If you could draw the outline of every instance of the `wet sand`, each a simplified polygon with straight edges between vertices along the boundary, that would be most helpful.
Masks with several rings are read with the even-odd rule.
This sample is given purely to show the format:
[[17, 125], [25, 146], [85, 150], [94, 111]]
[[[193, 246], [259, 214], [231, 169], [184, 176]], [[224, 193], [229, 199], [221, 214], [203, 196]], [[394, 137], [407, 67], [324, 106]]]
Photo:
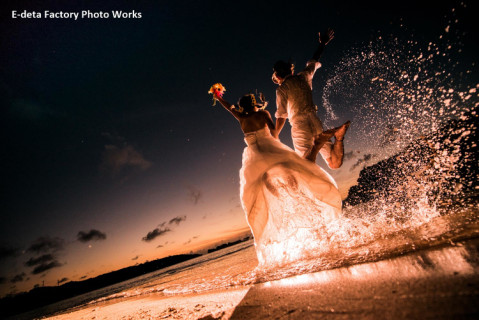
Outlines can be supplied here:
[[250, 286], [192, 295], [166, 297], [158, 295], [150, 295], [120, 300], [112, 300], [53, 317], [48, 319], [303, 319], [479, 319], [479, 245], [479, 238], [421, 251], [390, 259], [297, 276]]
[[312, 274], [308, 274], [258, 285], [252, 287], [242, 301], [236, 308], [231, 319], [479, 319], [479, 276], [478, 241], [469, 244], [469, 248], [460, 247], [421, 252], [403, 257]]
[[140, 297], [132, 298], [118, 299], [100, 303], [71, 312], [47, 318], [48, 319], [62, 320], [79, 319], [116, 319], [198, 319], [202, 318], [211, 319], [226, 319], [230, 318], [236, 305], [240, 302], [247, 292], [248, 288], [244, 288], [204, 293], [203, 294], [168, 297], [153, 294]]

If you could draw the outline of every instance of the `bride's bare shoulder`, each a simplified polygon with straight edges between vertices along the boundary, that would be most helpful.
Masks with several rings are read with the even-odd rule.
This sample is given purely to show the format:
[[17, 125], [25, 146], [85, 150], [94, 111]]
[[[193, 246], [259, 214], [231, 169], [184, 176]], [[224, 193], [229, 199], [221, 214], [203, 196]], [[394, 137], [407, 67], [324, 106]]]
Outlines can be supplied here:
[[271, 116], [269, 112], [270, 111], [264, 110], [259, 110], [258, 113], [259, 113], [266, 116]]

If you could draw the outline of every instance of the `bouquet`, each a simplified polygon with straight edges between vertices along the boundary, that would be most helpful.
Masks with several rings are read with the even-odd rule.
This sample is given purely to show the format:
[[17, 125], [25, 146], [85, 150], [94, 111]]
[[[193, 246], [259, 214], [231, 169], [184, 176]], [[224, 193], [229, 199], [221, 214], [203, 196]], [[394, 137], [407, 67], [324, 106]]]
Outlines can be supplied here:
[[213, 106], [215, 106], [216, 102], [216, 96], [223, 97], [223, 95], [226, 90], [226, 89], [221, 83], [217, 83], [212, 86], [211, 87], [208, 92], [209, 94], [213, 94]]

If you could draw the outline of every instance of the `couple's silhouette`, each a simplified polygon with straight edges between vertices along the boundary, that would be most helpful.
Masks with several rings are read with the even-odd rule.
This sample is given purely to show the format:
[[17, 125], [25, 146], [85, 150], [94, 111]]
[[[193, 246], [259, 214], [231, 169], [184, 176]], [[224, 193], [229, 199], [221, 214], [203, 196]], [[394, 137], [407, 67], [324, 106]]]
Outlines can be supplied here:
[[[337, 219], [341, 211], [341, 198], [336, 184], [330, 175], [314, 162], [319, 152], [330, 167], [336, 169], [342, 165], [344, 151], [343, 144], [344, 137], [349, 126], [349, 121], [339, 127], [324, 131], [320, 120], [316, 114], [317, 109], [312, 100], [312, 80], [315, 73], [321, 65], [319, 59], [325, 47], [334, 37], [334, 32], [329, 29], [326, 33], [320, 34], [318, 47], [302, 72], [294, 75], [294, 65], [289, 62], [279, 61], [274, 64], [272, 80], [278, 85], [276, 92], [276, 123], [274, 123], [269, 112], [264, 110], [265, 102], [261, 93], [260, 97], [261, 103], [257, 103], [255, 96], [251, 94], [243, 96], [235, 106], [223, 99], [221, 92], [213, 91], [214, 98], [238, 120], [244, 133], [247, 146], [244, 150], [240, 178], [241, 185], [240, 192], [242, 205], [255, 240], [256, 251], [260, 265], [281, 264], [299, 259], [306, 253], [320, 245], [320, 233], [330, 220]], [[287, 119], [289, 119], [295, 152], [279, 141], [279, 135]]]

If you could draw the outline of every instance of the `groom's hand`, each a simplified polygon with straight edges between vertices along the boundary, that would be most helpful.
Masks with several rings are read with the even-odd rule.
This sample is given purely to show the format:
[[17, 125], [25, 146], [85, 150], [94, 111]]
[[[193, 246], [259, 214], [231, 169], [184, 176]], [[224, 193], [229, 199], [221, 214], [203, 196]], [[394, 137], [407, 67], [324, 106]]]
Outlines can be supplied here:
[[325, 45], [327, 45], [334, 37], [334, 30], [330, 28], [329, 28], [326, 33], [320, 34], [322, 33], [318, 33], [319, 37], [319, 42]]

